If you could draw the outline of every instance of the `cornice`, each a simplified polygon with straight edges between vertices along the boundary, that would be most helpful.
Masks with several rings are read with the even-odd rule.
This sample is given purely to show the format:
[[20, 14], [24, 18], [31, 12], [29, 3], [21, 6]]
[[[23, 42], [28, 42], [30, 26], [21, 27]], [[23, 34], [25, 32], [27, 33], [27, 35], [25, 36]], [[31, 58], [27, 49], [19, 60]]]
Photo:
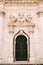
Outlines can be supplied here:
[[37, 3], [38, 5], [38, 2], [32, 1], [10, 1], [12, 2], [8, 1], [10, 2], [4, 2], [5, 4], [9, 4], [20, 5], [27, 5], [36, 4]]
[[41, 1], [43, 4], [43, 0], [0, 0], [0, 3], [4, 2], [2, 3], [6, 4], [10, 4], [21, 5], [26, 5], [35, 4], [39, 4]]

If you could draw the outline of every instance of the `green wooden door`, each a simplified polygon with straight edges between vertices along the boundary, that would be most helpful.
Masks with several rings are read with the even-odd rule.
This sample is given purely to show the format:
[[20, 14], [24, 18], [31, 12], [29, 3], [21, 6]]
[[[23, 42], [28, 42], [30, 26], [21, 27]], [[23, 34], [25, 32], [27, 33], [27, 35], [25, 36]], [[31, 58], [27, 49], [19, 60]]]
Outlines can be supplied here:
[[19, 61], [23, 61], [27, 60], [27, 38], [25, 36], [21, 35], [19, 35], [16, 39], [16, 60]]

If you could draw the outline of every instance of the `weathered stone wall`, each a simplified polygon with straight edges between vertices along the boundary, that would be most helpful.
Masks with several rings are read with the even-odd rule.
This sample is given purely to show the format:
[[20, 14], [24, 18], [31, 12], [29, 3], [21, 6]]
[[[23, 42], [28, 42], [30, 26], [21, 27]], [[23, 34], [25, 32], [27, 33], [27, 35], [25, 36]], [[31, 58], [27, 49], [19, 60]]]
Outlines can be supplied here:
[[[15, 4], [17, 5], [12, 4], [14, 5], [9, 4], [11, 5], [7, 4], [9, 5], [4, 5], [4, 7], [1, 3], [0, 6], [0, 12], [1, 10], [0, 15], [0, 63], [9, 63], [20, 64], [24, 63], [22, 64], [42, 64], [43, 62], [43, 6], [41, 2], [38, 6], [37, 4], [32, 5], [34, 4], [28, 5], [22, 5], [24, 4], [20, 5]], [[17, 61], [13, 62], [13, 37], [14, 37], [16, 33], [18, 33], [19, 30], [23, 31], [22, 30], [30, 37], [30, 58], [29, 62], [24, 62], [20, 61], [20, 62]], [[13, 23], [13, 18], [11, 21], [11, 16], [14, 16], [19, 19], [19, 16], [17, 15], [21, 14], [25, 15], [23, 17], [23, 21], [24, 21], [23, 26], [20, 26], [23, 24], [17, 21], [16, 26], [12, 28], [9, 28], [8, 24], [9, 26], [9, 23], [12, 23], [12, 25], [14, 24], [15, 26], [15, 21], [13, 24], [12, 21]], [[31, 19], [30, 23], [34, 23], [35, 25], [34, 30], [33, 28], [29, 28], [29, 27], [25, 25], [27, 24], [24, 20], [25, 19], [28, 14], [29, 16], [33, 18]], [[35, 32], [30, 31], [32, 30]], [[22, 31], [21, 34], [23, 34]]]

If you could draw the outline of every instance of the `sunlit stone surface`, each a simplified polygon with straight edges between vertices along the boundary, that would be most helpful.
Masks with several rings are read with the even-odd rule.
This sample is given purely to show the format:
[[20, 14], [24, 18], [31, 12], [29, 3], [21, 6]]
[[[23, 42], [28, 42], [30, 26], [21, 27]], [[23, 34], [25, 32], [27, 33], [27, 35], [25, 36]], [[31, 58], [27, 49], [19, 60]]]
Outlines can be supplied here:
[[[23, 64], [23, 65], [27, 64], [25, 65], [34, 64], [43, 64], [43, 0], [0, 0], [0, 64], [11, 64], [18, 65], [16, 64], [20, 65]], [[24, 36], [25, 36], [27, 41], [25, 42], [27, 45], [27, 46], [26, 48], [24, 43], [24, 47], [20, 47], [22, 46], [19, 47], [19, 46], [19, 44], [17, 48], [19, 48], [19, 50], [18, 51], [16, 49], [16, 44], [18, 43], [16, 40], [16, 39], [19, 35]], [[19, 58], [21, 57], [23, 59], [23, 56], [22, 56], [24, 53], [25, 56], [27, 52], [27, 56], [25, 57], [27, 57], [25, 61], [24, 60], [23, 61], [21, 60], [18, 61], [16, 57], [16, 52], [19, 51], [20, 57], [18, 57]], [[22, 39], [22, 43], [21, 41], [19, 42], [23, 44], [24, 42]], [[24, 48], [25, 46], [25, 49], [28, 51], [26, 51], [22, 48]], [[20, 54], [20, 48], [22, 51], [21, 50], [22, 53]], [[17, 57], [18, 55], [18, 53], [17, 54]]]

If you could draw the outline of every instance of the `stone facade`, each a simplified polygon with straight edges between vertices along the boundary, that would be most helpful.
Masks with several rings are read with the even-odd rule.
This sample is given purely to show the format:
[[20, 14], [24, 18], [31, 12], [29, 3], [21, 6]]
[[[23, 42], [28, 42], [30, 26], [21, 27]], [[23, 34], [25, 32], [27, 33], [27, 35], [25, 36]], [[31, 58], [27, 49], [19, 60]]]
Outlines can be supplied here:
[[[29, 1], [23, 0], [16, 0], [18, 1], [14, 0], [9, 1], [11, 0], [0, 0], [0, 64], [43, 64], [43, 1], [41, 0], [42, 1], [38, 0], [30, 0], [32, 1], [28, 0]], [[14, 62], [15, 56], [15, 49], [16, 37], [20, 35], [22, 35], [26, 36], [27, 40], [28, 52], [27, 50], [28, 53], [29, 61], [17, 61], [15, 60]], [[29, 56], [30, 53], [30, 58]], [[29, 36], [29, 40], [28, 38]], [[30, 40], [30, 44], [29, 42]]]

